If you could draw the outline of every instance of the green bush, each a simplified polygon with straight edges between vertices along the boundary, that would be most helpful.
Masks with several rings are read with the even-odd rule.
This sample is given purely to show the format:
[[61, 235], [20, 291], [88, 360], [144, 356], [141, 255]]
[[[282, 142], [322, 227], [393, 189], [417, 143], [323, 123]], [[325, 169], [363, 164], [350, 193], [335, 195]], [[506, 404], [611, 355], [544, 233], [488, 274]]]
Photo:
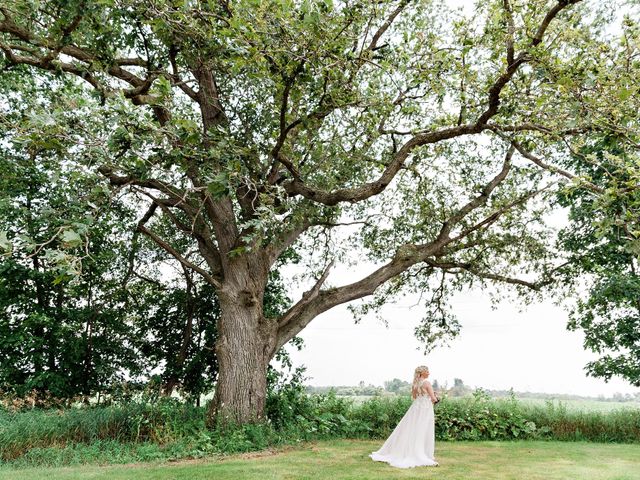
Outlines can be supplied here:
[[[298, 387], [285, 387], [269, 394], [266, 406], [267, 420], [261, 423], [246, 425], [219, 424], [209, 431], [205, 425], [207, 406], [199, 407], [183, 404], [170, 398], [148, 403], [131, 402], [120, 405], [12, 412], [0, 409], [0, 460], [15, 466], [40, 465], [65, 465], [83, 463], [116, 463], [198, 457], [219, 453], [232, 453], [263, 449], [272, 446], [325, 438], [354, 438], [385, 439], [410, 407], [410, 397], [373, 398], [359, 405], [332, 392], [310, 396]], [[640, 410], [622, 410], [605, 413], [568, 411], [563, 405], [534, 406], [511, 399], [493, 400], [480, 392], [470, 398], [443, 399], [435, 408], [436, 420], [436, 439], [441, 440], [502, 440], [525, 439], [580, 440], [606, 442], [640, 442]]]
[[492, 401], [475, 398], [464, 398], [453, 400], [445, 400], [436, 406], [436, 437], [442, 440], [507, 440], [523, 438], [532, 438], [536, 436], [537, 424], [523, 409], [520, 403], [508, 401]]
[[350, 417], [354, 423], [353, 430], [353, 435], [357, 437], [372, 438], [380, 438], [385, 437], [392, 431], [403, 416], [411, 404], [411, 397], [393, 397], [391, 398], [373, 398], [354, 408]]

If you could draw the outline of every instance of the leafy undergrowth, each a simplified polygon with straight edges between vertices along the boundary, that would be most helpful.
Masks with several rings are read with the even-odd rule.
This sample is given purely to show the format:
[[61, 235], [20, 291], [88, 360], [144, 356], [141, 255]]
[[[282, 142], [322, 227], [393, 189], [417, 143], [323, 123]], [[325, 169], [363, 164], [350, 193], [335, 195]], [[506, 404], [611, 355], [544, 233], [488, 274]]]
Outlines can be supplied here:
[[[187, 458], [198, 458], [219, 454], [246, 452], [322, 439], [350, 438], [355, 439], [385, 439], [409, 407], [411, 399], [402, 397], [389, 399], [375, 398], [358, 405], [333, 395], [311, 396], [294, 390], [281, 392], [269, 398], [267, 409], [268, 421], [261, 424], [239, 426], [227, 425], [208, 430], [205, 423], [206, 407], [195, 407], [167, 399], [152, 403], [132, 403], [110, 406], [12, 412], [0, 410], [0, 462], [15, 467], [129, 463], [141, 461], [166, 461]], [[629, 409], [604, 413], [572, 411], [553, 403], [544, 406], [525, 404], [514, 399], [494, 400], [478, 394], [471, 398], [443, 400], [436, 408], [436, 436], [438, 440], [519, 440], [523, 439], [633, 443], [640, 443], [640, 410]]]

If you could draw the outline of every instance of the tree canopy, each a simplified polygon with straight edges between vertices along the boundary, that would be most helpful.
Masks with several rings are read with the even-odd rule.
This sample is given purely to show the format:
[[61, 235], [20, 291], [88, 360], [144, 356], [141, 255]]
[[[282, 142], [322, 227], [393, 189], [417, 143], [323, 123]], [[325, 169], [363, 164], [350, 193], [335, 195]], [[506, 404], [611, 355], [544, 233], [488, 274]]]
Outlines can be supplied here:
[[[220, 368], [212, 414], [224, 411], [243, 422], [260, 416], [264, 410], [266, 365], [276, 352], [318, 315], [338, 305], [366, 298], [354, 311], [363, 314], [405, 291], [427, 292], [426, 314], [416, 333], [431, 347], [460, 328], [445, 307], [449, 292], [473, 284], [504, 283], [520, 293], [541, 291], [567, 263], [557, 251], [543, 215], [567, 182], [599, 194], [599, 186], [562, 166], [566, 156], [608, 133], [616, 132], [621, 150], [633, 157], [637, 148], [638, 25], [633, 17], [618, 18], [619, 1], [544, 0], [479, 2], [469, 17], [435, 0], [362, 1], [300, 0], [177, 1], [165, 0], [38, 1], [7, 0], [0, 9], [4, 145], [20, 155], [41, 154], [78, 164], [78, 170], [102, 177], [142, 209], [135, 229], [211, 285], [220, 303], [216, 354]], [[309, 289], [283, 314], [264, 311], [263, 302], [270, 270], [293, 249], [307, 266]], [[376, 266], [357, 281], [344, 284], [330, 275], [334, 263], [355, 265], [364, 261]], [[22, 77], [65, 86], [60, 95], [45, 101], [30, 95]], [[84, 232], [65, 227], [53, 240], [69, 250]], [[0, 238], [4, 247], [37, 245], [10, 232]], [[11, 121], [13, 101], [28, 102], [30, 112]], [[184, 238], [180, 245], [168, 242], [163, 220]]]
[[570, 329], [583, 331], [585, 335], [584, 346], [601, 356], [587, 365], [587, 370], [591, 375], [608, 379], [616, 374], [640, 387], [640, 282], [638, 261], [640, 257], [640, 181], [637, 157], [632, 156], [618, 147], [620, 140], [615, 136], [608, 135], [581, 148], [566, 162], [599, 187], [597, 192], [571, 188], [561, 193], [560, 203], [570, 209], [569, 225], [561, 231], [560, 240], [563, 250], [570, 254], [571, 264], [566, 273], [569, 278], [567, 285], [574, 285], [577, 278], [586, 292], [577, 292], [573, 287], [568, 292], [575, 298], [569, 324]]

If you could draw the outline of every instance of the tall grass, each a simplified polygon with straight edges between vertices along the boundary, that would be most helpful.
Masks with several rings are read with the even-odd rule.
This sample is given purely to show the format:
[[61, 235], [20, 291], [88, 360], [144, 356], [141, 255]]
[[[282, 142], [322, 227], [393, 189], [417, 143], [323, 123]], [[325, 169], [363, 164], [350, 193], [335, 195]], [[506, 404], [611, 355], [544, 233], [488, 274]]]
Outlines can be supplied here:
[[[206, 407], [195, 407], [167, 399], [152, 403], [130, 403], [112, 406], [73, 408], [62, 410], [31, 410], [13, 413], [0, 409], [0, 462], [16, 465], [62, 465], [80, 463], [116, 463], [157, 459], [170, 459], [255, 450], [274, 445], [329, 438], [386, 438], [412, 403], [409, 397], [375, 398], [358, 405], [347, 399], [331, 395], [308, 396], [297, 390], [285, 390], [269, 397], [267, 408], [268, 419], [264, 423], [242, 426], [222, 425], [208, 431], [205, 423]], [[605, 413], [572, 411], [559, 404], [533, 405], [511, 399], [492, 400], [480, 394], [472, 398], [445, 399], [436, 406], [436, 435], [438, 440], [486, 440], [537, 439], [640, 443], [640, 410], [627, 409]]]
[[547, 401], [547, 406], [531, 406], [525, 409], [529, 414], [530, 418], [536, 422], [540, 429], [540, 437], [558, 440], [579, 440], [603, 442], [635, 443], [640, 441], [640, 409], [623, 409], [606, 412], [574, 411], [569, 410], [562, 404], [557, 405]]
[[90, 408], [71, 408], [63, 410], [32, 410], [20, 412], [9, 412], [0, 410], [0, 460], [11, 460], [34, 448], [51, 447], [63, 447], [69, 444], [88, 444], [103, 440], [110, 440], [122, 443], [138, 443], [149, 442], [162, 445], [180, 438], [192, 436], [205, 429], [203, 409], [169, 400], [154, 404], [132, 403], [120, 406], [113, 406]]

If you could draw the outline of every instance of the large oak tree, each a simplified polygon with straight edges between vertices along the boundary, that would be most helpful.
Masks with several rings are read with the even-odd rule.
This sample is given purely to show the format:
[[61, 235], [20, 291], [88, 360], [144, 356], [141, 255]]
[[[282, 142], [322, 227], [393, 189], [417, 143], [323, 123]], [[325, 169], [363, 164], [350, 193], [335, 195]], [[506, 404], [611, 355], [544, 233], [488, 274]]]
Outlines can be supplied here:
[[[32, 115], [4, 129], [16, 149], [62, 149], [146, 206], [136, 228], [214, 287], [221, 310], [216, 351], [220, 371], [211, 413], [225, 413], [244, 423], [263, 415], [267, 365], [276, 352], [320, 314], [336, 306], [368, 297], [360, 312], [382, 305], [389, 297], [409, 288], [430, 292], [426, 317], [416, 333], [429, 343], [458, 329], [443, 305], [448, 291], [465, 283], [490, 282], [513, 284], [517, 291], [539, 290], [563, 262], [552, 249], [543, 217], [547, 196], [563, 181], [582, 181], [558, 166], [557, 160], [589, 140], [593, 132], [616, 131], [634, 148], [634, 111], [638, 45], [617, 42], [609, 12], [621, 2], [566, 0], [482, 1], [468, 17], [436, 1], [226, 0], [64, 0], [5, 0], [0, 8], [0, 49], [4, 54], [2, 67], [45, 78], [75, 77], [86, 86], [86, 94], [70, 95], [45, 105], [34, 102]], [[296, 249], [309, 266], [310, 288], [283, 315], [271, 315], [262, 308], [269, 270], [289, 250]], [[164, 239], [155, 226], [159, 215], [168, 218], [197, 250], [201, 259], [193, 260]], [[352, 283], [330, 279], [334, 263], [358, 264], [358, 254], [376, 267]], [[636, 24], [628, 18], [617, 30], [633, 30]], [[582, 188], [598, 191], [587, 179]]]

